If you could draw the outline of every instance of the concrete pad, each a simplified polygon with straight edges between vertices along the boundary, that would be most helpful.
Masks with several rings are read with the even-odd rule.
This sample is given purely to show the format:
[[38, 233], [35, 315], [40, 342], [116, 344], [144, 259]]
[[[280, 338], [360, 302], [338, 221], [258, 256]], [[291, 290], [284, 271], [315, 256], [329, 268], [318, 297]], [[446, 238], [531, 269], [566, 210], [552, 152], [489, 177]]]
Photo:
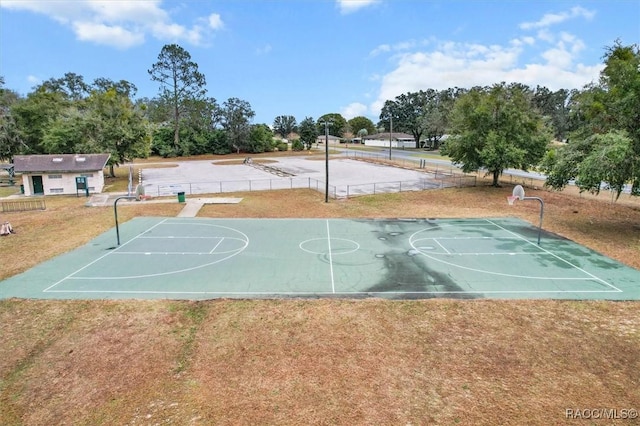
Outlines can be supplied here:
[[176, 217], [196, 217], [200, 209], [206, 204], [235, 204], [240, 202], [243, 198], [203, 198], [187, 199], [185, 207], [181, 211]]

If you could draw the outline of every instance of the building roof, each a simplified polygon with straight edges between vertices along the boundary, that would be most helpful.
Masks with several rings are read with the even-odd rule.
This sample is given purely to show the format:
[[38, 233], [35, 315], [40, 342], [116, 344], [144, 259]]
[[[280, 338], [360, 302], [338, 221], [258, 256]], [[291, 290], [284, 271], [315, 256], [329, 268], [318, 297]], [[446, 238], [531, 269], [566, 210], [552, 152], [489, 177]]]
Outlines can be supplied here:
[[[389, 131], [365, 136], [364, 137], [365, 140], [388, 140], [390, 136]], [[392, 139], [399, 140], [415, 140], [414, 136], [410, 134], [399, 132], [392, 132], [391, 135]]]
[[51, 155], [17, 155], [13, 157], [15, 172], [26, 172], [30, 173], [37, 172], [84, 172], [102, 170], [105, 166], [111, 154], [53, 154]]
[[324, 134], [322, 134], [317, 136], [317, 140], [323, 141], [327, 139], [333, 141], [337, 141], [342, 139], [338, 136], [328, 135], [328, 137]]

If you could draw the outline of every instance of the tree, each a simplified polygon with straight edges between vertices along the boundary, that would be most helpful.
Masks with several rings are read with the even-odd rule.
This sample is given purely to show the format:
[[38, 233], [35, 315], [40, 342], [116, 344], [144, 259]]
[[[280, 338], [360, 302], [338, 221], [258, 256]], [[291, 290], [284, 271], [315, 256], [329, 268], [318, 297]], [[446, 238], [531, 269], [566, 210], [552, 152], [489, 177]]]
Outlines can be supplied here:
[[430, 148], [435, 149], [439, 148], [441, 138], [443, 137], [448, 127], [449, 119], [456, 97], [461, 94], [461, 89], [450, 89], [439, 91], [428, 89], [425, 93], [425, 102], [421, 116], [417, 124], [422, 126], [426, 140]]
[[452, 134], [442, 151], [443, 155], [449, 155], [454, 163], [461, 164], [463, 172], [473, 172], [485, 168], [493, 177], [493, 185], [498, 187], [499, 177], [505, 169], [511, 167], [526, 170], [533, 165], [537, 165], [544, 154], [551, 137], [540, 114], [531, 106], [531, 94], [527, 87], [517, 84], [508, 85], [501, 83], [488, 88], [475, 88], [457, 100], [451, 115]]
[[605, 55], [605, 66], [600, 75], [599, 82], [586, 87], [583, 91], [573, 96], [571, 117], [576, 128], [571, 134], [567, 145], [551, 151], [545, 159], [544, 170], [547, 174], [547, 185], [555, 189], [561, 189], [574, 179], [579, 189], [599, 193], [603, 183], [617, 193], [618, 198], [627, 182], [631, 184], [631, 195], [640, 195], [640, 48], [636, 45], [624, 46], [617, 40], [612, 47], [607, 48]]
[[105, 92], [112, 89], [116, 91], [118, 94], [123, 95], [129, 98], [133, 98], [137, 92], [137, 88], [134, 84], [129, 82], [125, 80], [120, 80], [119, 82], [115, 82], [107, 78], [100, 77], [95, 79], [92, 86], [94, 90], [97, 90], [101, 92]]
[[553, 129], [554, 136], [556, 140], [561, 141], [565, 140], [568, 134], [570, 122], [569, 118], [570, 108], [570, 100], [572, 92], [565, 89], [561, 89], [554, 92], [545, 87], [537, 86], [533, 95], [533, 103], [539, 110], [544, 117], [548, 120]]
[[42, 89], [48, 92], [59, 93], [63, 94], [64, 97], [69, 100], [76, 101], [83, 99], [88, 96], [91, 90], [90, 85], [85, 82], [83, 76], [70, 72], [65, 74], [63, 78], [52, 78], [42, 83], [38, 88]]
[[20, 97], [16, 92], [4, 88], [4, 78], [0, 76], [0, 160], [11, 160], [15, 154], [19, 154], [23, 146], [22, 141], [14, 118], [11, 111], [11, 107], [19, 102]]
[[64, 95], [59, 92], [52, 92], [48, 91], [44, 88], [40, 87], [35, 91], [27, 95], [26, 99], [24, 99], [12, 106], [11, 111], [25, 153], [36, 154], [43, 154], [48, 152], [43, 145], [44, 136], [50, 124], [56, 121], [61, 114], [71, 105], [70, 101], [66, 100]]
[[274, 120], [273, 127], [273, 131], [280, 136], [285, 139], [289, 134], [297, 130], [297, 123], [295, 117], [290, 115], [279, 115]]
[[88, 101], [90, 109], [89, 121], [96, 147], [101, 152], [107, 152], [111, 154], [109, 161], [111, 176], [115, 176], [113, 167], [136, 158], [144, 158], [149, 155], [151, 142], [149, 131], [143, 116], [135, 108], [129, 97], [112, 88], [103, 93], [93, 92]]
[[341, 114], [337, 113], [331, 113], [321, 116], [317, 121], [318, 130], [319, 134], [325, 134], [324, 122], [328, 122], [332, 123], [330, 127], [330, 134], [341, 138], [348, 129], [348, 125], [346, 120]]
[[306, 118], [300, 122], [299, 129], [300, 140], [304, 143], [306, 148], [309, 149], [316, 140], [319, 134], [318, 128], [313, 118], [309, 117], [304, 117]]
[[107, 152], [111, 154], [108, 162], [111, 176], [115, 176], [114, 167], [134, 158], [147, 157], [150, 152], [150, 138], [147, 125], [143, 117], [128, 97], [112, 88], [105, 92], [93, 91], [87, 99], [73, 102], [47, 126], [44, 132], [42, 145], [47, 153], [100, 153]]
[[273, 150], [273, 133], [267, 124], [257, 124], [251, 126], [250, 133], [250, 152], [255, 153], [269, 152]]
[[355, 134], [360, 135], [360, 130], [365, 129], [367, 133], [365, 134], [375, 134], [377, 131], [375, 126], [373, 122], [369, 118], [362, 116], [358, 116], [348, 120], [348, 125], [351, 130], [351, 132]]
[[412, 134], [416, 142], [416, 148], [420, 148], [420, 140], [424, 131], [424, 127], [422, 119], [424, 115], [427, 99], [425, 91], [411, 92], [398, 96], [395, 101], [387, 100], [382, 108], [380, 116], [380, 125], [387, 131], [391, 131], [391, 121], [393, 121], [393, 130], [403, 132]]
[[222, 113], [222, 125], [227, 134], [227, 141], [232, 149], [238, 152], [252, 152], [252, 148], [250, 142], [250, 125], [255, 113], [248, 102], [235, 98], [230, 98], [223, 104]]
[[206, 82], [204, 74], [198, 72], [198, 65], [191, 61], [191, 56], [186, 50], [175, 44], [163, 46], [156, 62], [148, 72], [152, 80], [160, 83], [160, 96], [172, 109], [172, 119], [174, 134], [174, 149], [178, 151], [180, 143], [180, 126], [181, 118], [192, 102], [202, 100], [206, 94]]

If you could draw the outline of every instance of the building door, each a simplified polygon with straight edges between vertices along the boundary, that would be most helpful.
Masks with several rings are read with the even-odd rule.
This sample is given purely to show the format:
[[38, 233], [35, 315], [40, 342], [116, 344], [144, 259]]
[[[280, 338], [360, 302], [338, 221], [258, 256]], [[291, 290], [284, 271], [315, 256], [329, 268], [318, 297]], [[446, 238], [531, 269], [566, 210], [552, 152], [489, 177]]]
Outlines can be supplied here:
[[33, 191], [35, 195], [40, 195], [44, 194], [44, 192], [43, 181], [42, 176], [32, 176]]

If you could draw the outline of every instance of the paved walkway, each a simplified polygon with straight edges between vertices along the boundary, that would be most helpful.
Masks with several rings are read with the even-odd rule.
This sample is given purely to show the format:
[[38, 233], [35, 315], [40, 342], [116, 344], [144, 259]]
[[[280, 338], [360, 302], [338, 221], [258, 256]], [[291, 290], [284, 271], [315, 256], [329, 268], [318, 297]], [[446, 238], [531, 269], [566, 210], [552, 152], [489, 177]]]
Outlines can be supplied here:
[[[206, 204], [236, 204], [242, 201], [242, 198], [218, 197], [213, 198], [186, 198], [183, 209], [176, 217], [196, 217], [200, 209]], [[103, 193], [92, 195], [85, 205], [91, 207], [95, 207], [112, 206], [117, 198], [127, 195], [123, 193]], [[157, 203], [178, 203], [177, 198], [169, 198], [147, 199], [140, 201], [133, 199], [124, 199], [119, 202], [119, 205], [133, 204], [138, 203], [150, 204]]]
[[203, 198], [187, 199], [184, 207], [177, 217], [196, 217], [200, 209], [206, 204], [232, 204], [239, 203], [243, 198], [221, 198]]

